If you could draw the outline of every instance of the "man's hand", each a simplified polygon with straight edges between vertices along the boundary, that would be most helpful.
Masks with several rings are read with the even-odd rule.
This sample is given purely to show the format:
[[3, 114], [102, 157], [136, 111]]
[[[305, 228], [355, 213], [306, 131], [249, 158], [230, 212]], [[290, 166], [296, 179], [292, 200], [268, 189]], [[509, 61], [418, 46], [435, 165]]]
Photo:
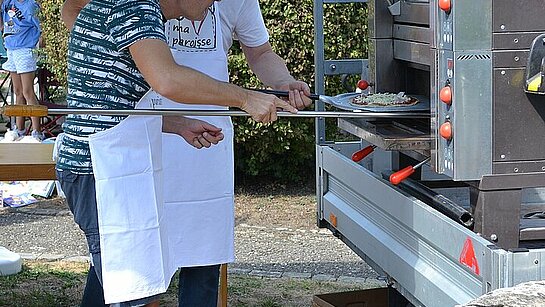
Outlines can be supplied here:
[[214, 126], [206, 122], [197, 119], [193, 119], [181, 116], [163, 116], [163, 132], [176, 134], [179, 135], [186, 140], [186, 142], [198, 149], [205, 147], [208, 148], [213, 144], [217, 144], [223, 140], [224, 136], [220, 128]]
[[304, 109], [312, 104], [312, 100], [308, 97], [311, 95], [310, 90], [308, 84], [302, 81], [295, 81], [281, 85], [276, 89], [290, 92], [289, 93], [289, 103], [293, 106], [300, 110]]
[[276, 112], [277, 108], [293, 113], [297, 113], [297, 109], [292, 106], [287, 102], [273, 95], [266, 94], [256, 91], [246, 90], [247, 95], [246, 98], [241, 106], [241, 109], [248, 113], [255, 121], [265, 123], [269, 123], [277, 120], [277, 114]]

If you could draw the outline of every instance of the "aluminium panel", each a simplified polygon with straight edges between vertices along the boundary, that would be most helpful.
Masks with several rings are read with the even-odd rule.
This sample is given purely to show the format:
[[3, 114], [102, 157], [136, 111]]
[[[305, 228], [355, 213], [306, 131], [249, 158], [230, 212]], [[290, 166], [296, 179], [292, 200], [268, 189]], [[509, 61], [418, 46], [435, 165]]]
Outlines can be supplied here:
[[[353, 243], [390, 276], [404, 289], [408, 291], [421, 303], [426, 306], [451, 306], [468, 301], [481, 295], [483, 282], [480, 276], [458, 261], [467, 239], [472, 242], [475, 250], [474, 257], [478, 263], [484, 264], [484, 247], [490, 243], [416, 199], [400, 191], [376, 175], [329, 148], [323, 148], [321, 157], [323, 172], [327, 174], [327, 190], [322, 196], [323, 216], [331, 222], [330, 215], [336, 216], [336, 229]], [[481, 265], [481, 274], [489, 269]]]
[[453, 38], [453, 13], [447, 13], [440, 9], [438, 4], [438, 0], [433, 0], [430, 4], [430, 19], [432, 22], [430, 26], [432, 37], [432, 42], [431, 47], [433, 48], [445, 50], [452, 50]]
[[[435, 138], [436, 152], [436, 160], [434, 164], [434, 169], [439, 173], [444, 174], [450, 177], [454, 177], [454, 141], [442, 138], [439, 134], [440, 126], [449, 121], [452, 125], [456, 119], [454, 115], [454, 108], [450, 105], [443, 103], [439, 98], [439, 94], [442, 88], [449, 85], [454, 94], [456, 90], [456, 86], [452, 81], [456, 68], [454, 65], [454, 53], [449, 50], [436, 50], [437, 62], [437, 66], [435, 69], [436, 76], [432, 85], [434, 88], [432, 99], [432, 104], [435, 115], [432, 121], [432, 133]], [[457, 103], [457, 101], [453, 94], [453, 103]], [[454, 138], [459, 134], [454, 130]]]
[[490, 50], [492, 45], [492, 0], [458, 0], [453, 3], [452, 10], [454, 26], [453, 30], [453, 50], [457, 51], [480, 50]]
[[506, 259], [506, 274], [505, 279], [503, 282], [503, 286], [508, 287], [524, 282], [532, 280], [542, 280], [545, 275], [544, 274], [545, 267], [543, 264], [545, 260], [545, 254], [543, 249], [536, 249], [525, 252], [508, 253]]
[[430, 51], [432, 56], [430, 68], [430, 109], [430, 134], [432, 138], [430, 151], [431, 159], [430, 163], [434, 171], [440, 174], [444, 174], [444, 170], [441, 158], [439, 152], [439, 119], [439, 91], [444, 85], [444, 80], [441, 82], [438, 69], [438, 59], [439, 53], [437, 49], [432, 48]]
[[454, 149], [454, 180], [479, 180], [484, 175], [492, 173], [492, 116], [492, 60], [490, 51], [474, 51], [470, 52], [455, 52], [454, 57], [453, 94], [453, 100], [452, 105], [454, 116], [452, 120], [454, 136], [453, 135]]
[[[542, 280], [545, 276], [545, 249], [520, 250], [513, 252], [500, 249], [480, 236], [457, 224], [423, 203], [397, 189], [373, 173], [355, 163], [332, 148], [322, 146], [317, 150], [319, 163], [326, 188], [318, 195], [322, 204], [322, 216], [332, 226], [330, 215], [336, 215], [335, 231], [352, 243], [348, 245], [363, 258], [367, 259], [390, 277], [396, 287], [403, 291], [413, 304], [434, 307], [451, 306], [462, 303], [495, 289], [514, 286], [519, 283], [532, 280]], [[459, 262], [466, 239], [473, 243], [479, 274], [475, 273]]]

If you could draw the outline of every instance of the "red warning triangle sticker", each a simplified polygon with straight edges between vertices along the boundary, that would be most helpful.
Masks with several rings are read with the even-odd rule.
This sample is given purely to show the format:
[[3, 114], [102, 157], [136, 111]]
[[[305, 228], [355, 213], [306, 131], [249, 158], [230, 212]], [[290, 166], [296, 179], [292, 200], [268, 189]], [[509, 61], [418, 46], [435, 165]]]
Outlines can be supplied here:
[[480, 271], [477, 259], [475, 255], [475, 253], [472, 241], [468, 236], [465, 241], [462, 252], [461, 253], [459, 259], [460, 263], [464, 264], [469, 268], [475, 273], [480, 276]]

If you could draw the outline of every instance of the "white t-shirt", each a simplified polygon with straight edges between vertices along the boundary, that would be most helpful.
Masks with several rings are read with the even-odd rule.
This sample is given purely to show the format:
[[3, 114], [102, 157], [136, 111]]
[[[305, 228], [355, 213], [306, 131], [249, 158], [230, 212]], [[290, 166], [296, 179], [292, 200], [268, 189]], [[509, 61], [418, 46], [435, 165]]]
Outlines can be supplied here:
[[218, 2], [220, 15], [220, 20], [222, 31], [224, 49], [227, 54], [233, 42], [233, 39], [237, 39], [246, 46], [251, 47], [258, 47], [269, 41], [269, 36], [266, 28], [264, 22], [259, 5], [258, 0], [223, 0]]

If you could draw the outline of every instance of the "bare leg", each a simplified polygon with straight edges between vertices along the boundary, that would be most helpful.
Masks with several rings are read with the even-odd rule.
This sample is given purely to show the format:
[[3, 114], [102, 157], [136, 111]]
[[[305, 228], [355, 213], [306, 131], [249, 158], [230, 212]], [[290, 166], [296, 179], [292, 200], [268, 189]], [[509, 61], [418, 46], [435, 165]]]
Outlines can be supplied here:
[[[10, 72], [10, 76], [12, 81], [13, 91], [14, 94], [16, 99], [15, 100], [15, 104], [20, 105], [24, 105], [26, 104], [26, 100], [23, 93], [23, 88], [21, 80], [21, 76], [15, 72]], [[25, 130], [25, 118], [23, 117], [16, 117], [16, 125], [17, 129], [21, 131]]]
[[[19, 75], [21, 80], [23, 94], [27, 104], [30, 105], [37, 105], [39, 104], [34, 91], [34, 84], [35, 72], [31, 72], [27, 73], [23, 73]], [[40, 117], [32, 117], [32, 128], [37, 131], [41, 133], [41, 128]]]

